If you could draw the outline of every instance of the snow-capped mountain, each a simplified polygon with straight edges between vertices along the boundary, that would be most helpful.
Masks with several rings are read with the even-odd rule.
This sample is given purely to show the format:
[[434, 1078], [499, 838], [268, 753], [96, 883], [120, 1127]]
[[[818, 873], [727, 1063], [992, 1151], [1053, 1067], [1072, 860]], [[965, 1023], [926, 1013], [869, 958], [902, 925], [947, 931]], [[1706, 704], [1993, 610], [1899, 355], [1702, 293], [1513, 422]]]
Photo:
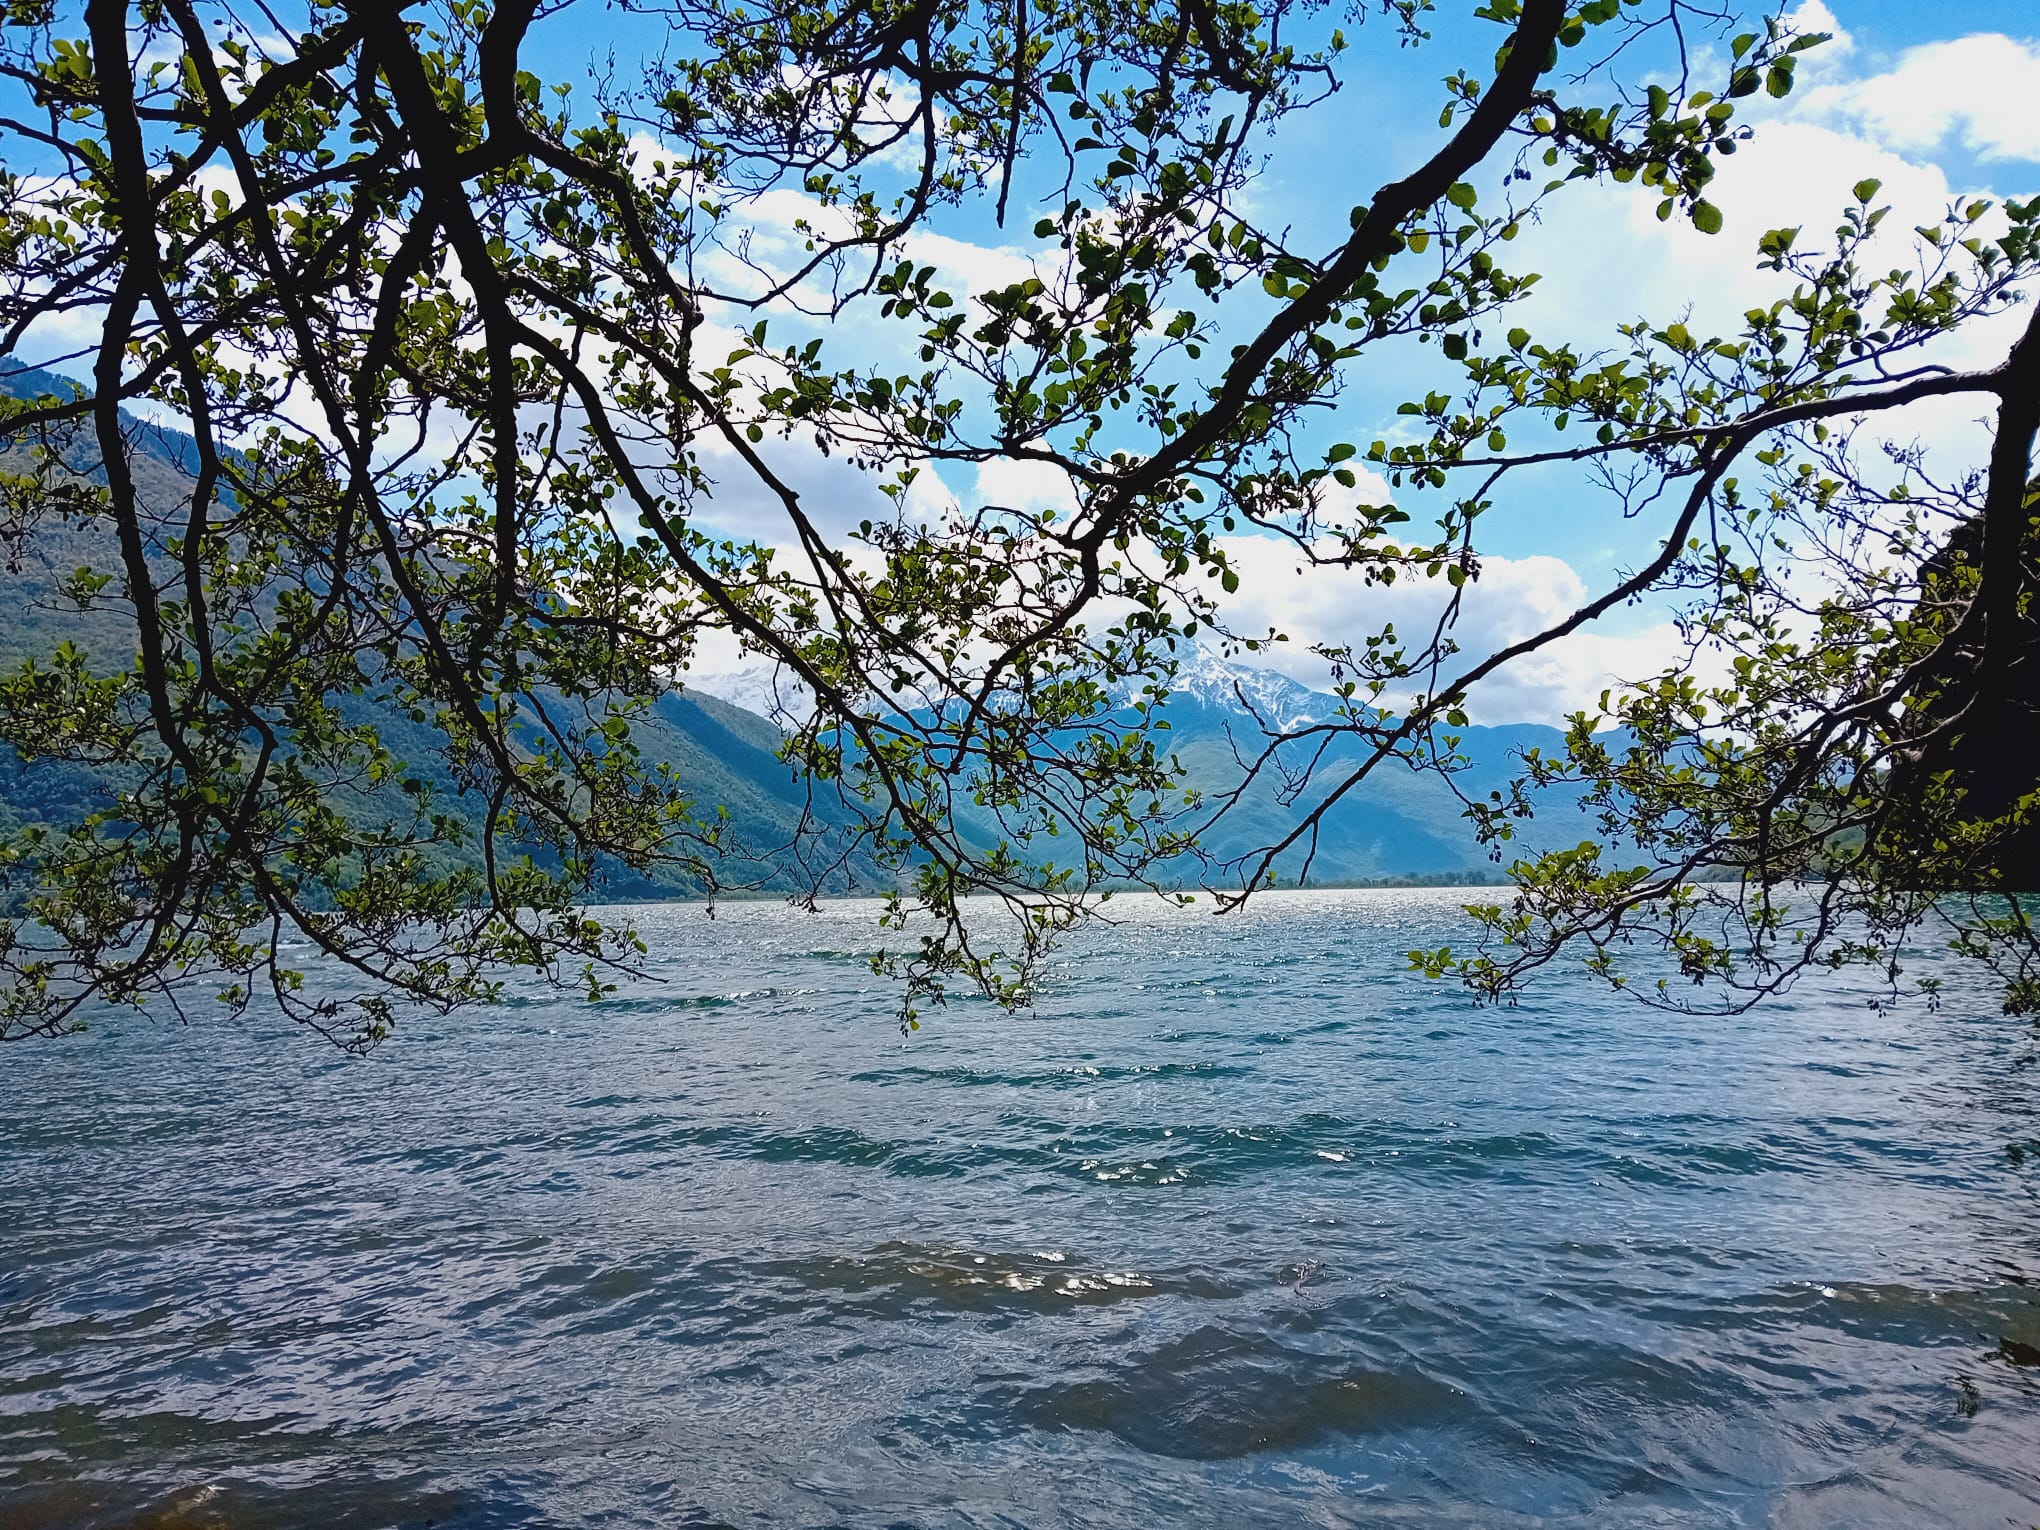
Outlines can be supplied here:
[[777, 722], [806, 714], [809, 699], [806, 689], [785, 670], [769, 662], [757, 661], [729, 670], [702, 673], [690, 670], [683, 677], [683, 689], [716, 698]]
[[[1212, 647], [1192, 644], [1181, 657], [1171, 688], [1172, 700], [1193, 700], [1216, 710], [1234, 712], [1249, 710], [1270, 728], [1285, 729], [1332, 716], [1338, 701], [1263, 665], [1227, 657]], [[808, 701], [807, 690], [784, 669], [761, 659], [728, 669], [686, 672], [682, 689], [714, 697], [771, 719], [804, 714]], [[1129, 684], [1125, 693], [1130, 698], [1139, 687]]]
[[1270, 729], [1284, 730], [1330, 717], [1339, 705], [1335, 698], [1316, 691], [1268, 667], [1229, 658], [1201, 643], [1181, 657], [1171, 689], [1173, 698], [1189, 698], [1214, 709], [1235, 711], [1248, 710]]
[[[1338, 718], [1340, 700], [1252, 661], [1259, 655], [1230, 656], [1203, 646], [1183, 652], [1167, 707], [1168, 749], [1189, 785], [1230, 804], [1222, 818], [1196, 826], [1210, 873], [1219, 878], [1256, 865], [1263, 848], [1283, 842], [1304, 814], [1329, 801], [1310, 833], [1277, 858], [1278, 875], [1333, 881], [1405, 876], [1480, 879], [1497, 871], [1466, 815], [1466, 801], [1505, 791], [1520, 769], [1519, 751], [1530, 746], [1555, 754], [1564, 742], [1559, 730], [1535, 725], [1456, 728], [1465, 762], [1451, 782], [1396, 761], [1374, 764], [1369, 740], [1357, 734], [1331, 733], [1263, 755], [1267, 736]], [[1575, 789], [1540, 793], [1538, 818], [1517, 824], [1518, 839], [1502, 849], [1505, 857], [1582, 837]], [[1338, 784], [1364, 769], [1365, 781], [1350, 791]]]
[[[1563, 744], [1558, 730], [1532, 725], [1496, 728], [1474, 725], [1458, 730], [1467, 764], [1451, 783], [1393, 762], [1369, 770], [1365, 784], [1341, 797], [1320, 819], [1313, 834], [1284, 852], [1276, 869], [1283, 879], [1306, 876], [1317, 882], [1407, 876], [1443, 878], [1490, 876], [1495, 869], [1466, 818], [1463, 795], [1479, 799], [1506, 788], [1519, 769], [1518, 751], [1532, 744], [1550, 754]], [[1268, 735], [1335, 719], [1341, 702], [1260, 663], [1258, 653], [1228, 654], [1215, 646], [1183, 647], [1162, 717], [1167, 721], [1166, 751], [1180, 763], [1184, 781], [1214, 801], [1234, 790]], [[1262, 847], [1280, 843], [1318, 796], [1365, 762], [1369, 745], [1359, 736], [1336, 735], [1286, 747], [1238, 796], [1221, 820], [1200, 828], [1207, 862], [1183, 861], [1184, 877], [1225, 876], [1253, 864]], [[806, 696], [783, 672], [755, 659], [734, 669], [684, 677], [688, 688], [783, 722], [808, 704]], [[1537, 821], [1521, 824], [1506, 854], [1580, 838], [1584, 826], [1574, 810], [1576, 791], [1549, 792]], [[1298, 791], [1299, 772], [1307, 767], [1317, 786]], [[1120, 699], [1129, 703], [1139, 687], [1128, 686]]]

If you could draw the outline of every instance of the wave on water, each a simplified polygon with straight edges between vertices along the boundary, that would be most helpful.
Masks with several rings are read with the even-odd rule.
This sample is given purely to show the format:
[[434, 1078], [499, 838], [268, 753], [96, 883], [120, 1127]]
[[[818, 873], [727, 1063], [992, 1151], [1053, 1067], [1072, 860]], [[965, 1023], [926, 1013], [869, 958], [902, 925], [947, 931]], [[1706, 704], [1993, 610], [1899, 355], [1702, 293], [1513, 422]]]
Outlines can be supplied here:
[[1864, 1007], [1844, 990], [1803, 984], [1788, 1007], [1705, 1023], [1669, 1022], [1559, 975], [1520, 1010], [1483, 1010], [1405, 971], [1404, 950], [1462, 940], [1452, 893], [1283, 894], [1232, 920], [1141, 906], [1077, 942], [1029, 1012], [952, 1005], [902, 1045], [893, 993], [866, 970], [867, 910], [638, 911], [657, 970], [600, 1004], [532, 989], [501, 1008], [416, 1023], [361, 1062], [256, 1019], [213, 1028], [114, 1016], [84, 1037], [0, 1057], [0, 1524], [72, 1530], [574, 1526], [1383, 1525], [1432, 1527], [1995, 1526], [2040, 1522], [2040, 1166], [2027, 1038], [2012, 1022]]

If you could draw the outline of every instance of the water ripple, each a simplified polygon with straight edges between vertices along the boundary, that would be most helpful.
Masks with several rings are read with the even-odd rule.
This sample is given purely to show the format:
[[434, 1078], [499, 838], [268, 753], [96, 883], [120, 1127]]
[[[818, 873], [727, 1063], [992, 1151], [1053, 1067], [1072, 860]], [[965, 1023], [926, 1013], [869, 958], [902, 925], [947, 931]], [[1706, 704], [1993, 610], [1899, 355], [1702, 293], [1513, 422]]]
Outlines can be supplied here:
[[1741, 1020], [1670, 1022], [1559, 981], [1516, 1010], [1484, 1010], [1399, 971], [1398, 951], [1460, 938], [1449, 893], [1281, 894], [1231, 920], [1141, 905], [1057, 966], [1032, 1013], [954, 1005], [903, 1048], [868, 962], [872, 907], [652, 909], [643, 918], [660, 975], [596, 1006], [537, 991], [495, 1011], [413, 1023], [371, 1060], [349, 1062], [260, 1018], [181, 1029], [113, 1016], [82, 1039], [0, 1056], [0, 1525], [179, 1530], [282, 1526], [791, 1525], [1992, 1526], [2040, 1521], [2039, 1153], [2024, 1033], [1985, 1014], [1874, 1012], [1836, 984]]

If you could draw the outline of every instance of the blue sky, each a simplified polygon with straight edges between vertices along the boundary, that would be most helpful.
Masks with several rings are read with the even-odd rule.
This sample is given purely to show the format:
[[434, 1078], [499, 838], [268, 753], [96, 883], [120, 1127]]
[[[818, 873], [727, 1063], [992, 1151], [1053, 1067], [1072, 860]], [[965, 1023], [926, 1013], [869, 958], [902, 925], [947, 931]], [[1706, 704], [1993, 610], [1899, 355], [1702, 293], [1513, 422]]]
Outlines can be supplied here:
[[[1775, 278], [1756, 272], [1752, 248], [1766, 227], [1830, 225], [1857, 179], [1882, 178], [1896, 229], [1934, 220], [1952, 197], [2040, 193], [2040, 4], [2025, 0], [1805, 0], [1796, 14], [1801, 28], [1836, 31], [1836, 42], [1807, 56], [1796, 94], [1782, 105], [1752, 97], [1756, 143], [1725, 164], [1712, 194], [1727, 222], [1715, 238], [1650, 217], [1653, 198], [1619, 186], [1580, 188], [1560, 200], [1554, 218], [1508, 247], [1514, 266], [1547, 277], [1516, 322], [1585, 349], [1616, 342], [1615, 323], [1637, 317], [1730, 328], [1744, 308], [1783, 294]], [[1252, 196], [1263, 222], [1295, 229], [1300, 245], [1328, 249], [1344, 232], [1349, 208], [1426, 156], [1439, 140], [1440, 78], [1462, 67], [1485, 72], [1498, 30], [1467, 18], [1473, 0], [1440, 0], [1430, 44], [1399, 49], [1378, 18], [1357, 28], [1344, 90], [1285, 129]], [[1647, 520], [1625, 521], [1578, 476], [1556, 469], [1513, 490], [1488, 519], [1488, 557], [1460, 633], [1469, 650], [1512, 640], [1546, 624], [1654, 548], [1656, 529]], [[1433, 597], [1401, 588], [1388, 597], [1335, 570], [1297, 574], [1293, 555], [1272, 541], [1237, 538], [1231, 550], [1246, 574], [1232, 617], [1246, 631], [1278, 626], [1296, 641], [1273, 662], [1306, 682], [1323, 676], [1307, 644], [1359, 640], [1391, 618], [1406, 629]], [[1555, 719], [1614, 680], [1644, 678], [1674, 653], [1663, 606], [1628, 609], [1475, 698], [1482, 720]], [[937, 264], [956, 291], [979, 290], [1024, 276], [1045, 247], [1030, 237], [1035, 210], [1018, 206], [1002, 230], [984, 205], [948, 216], [909, 245], [911, 258]], [[654, 43], [651, 19], [584, 2], [540, 23], [534, 64], [548, 76], [585, 86], [588, 63], [613, 51], [624, 72]], [[1325, 441], [1394, 438], [1397, 401], [1424, 390], [1432, 351], [1362, 365], [1324, 429]], [[796, 445], [782, 449], [781, 468], [808, 493], [811, 510], [838, 529], [885, 510], [872, 479]], [[1068, 485], [996, 465], [921, 483], [919, 508], [939, 514], [944, 501], [1056, 502]], [[710, 464], [721, 485], [705, 516], [715, 530], [774, 542], [782, 531], [774, 504], [731, 462]], [[841, 364], [881, 360], [898, 328], [851, 318], [826, 331]], [[1907, 423], [1950, 455], [1973, 449], [1974, 429], [1944, 412]], [[752, 212], [767, 256], [800, 198]], [[1987, 366], [2001, 354], [2003, 335], [1984, 331], [1960, 359]], [[96, 337], [82, 330], [61, 339], [89, 346]]]
[[[1807, 56], [1791, 100], [1745, 102], [1757, 139], [1723, 168], [1712, 195], [1727, 221], [1714, 238], [1653, 218], [1654, 197], [1620, 186], [1581, 188], [1558, 201], [1553, 218], [1509, 248], [1514, 269], [1538, 269], [1547, 279], [1518, 319], [1539, 335], [1588, 349], [1617, 343], [1616, 322], [1637, 317], [1732, 332], [1743, 309], [1785, 294], [1778, 277], [1756, 270], [1754, 243], [1767, 228], [1805, 224], [1809, 241], [1832, 225], [1859, 179], [1881, 178], [1894, 231], [1937, 220], [1951, 199], [2040, 193], [2040, 16], [2031, 4], [1809, 0], [1796, 11], [1799, 29], [1834, 31], [1835, 41]], [[1437, 144], [1441, 76], [1490, 63], [1497, 31], [1446, 0], [1427, 46], [1403, 51], [1364, 34], [1346, 90], [1284, 130], [1254, 197], [1265, 223], [1294, 228], [1303, 247], [1330, 248], [1374, 185], [1407, 171]], [[1523, 481], [1495, 508], [1485, 532], [1490, 555], [1460, 631], [1464, 648], [1481, 651], [1543, 627], [1655, 550], [1659, 528], [1645, 518], [1627, 522], [1570, 469]], [[1295, 641], [1272, 662], [1308, 683], [1324, 676], [1309, 641], [1358, 641], [1392, 618], [1405, 630], [1432, 605], [1428, 592], [1380, 593], [1341, 571], [1297, 573], [1294, 555], [1277, 542], [1238, 537], [1231, 548], [1246, 578], [1232, 612], [1240, 630], [1282, 629]], [[1555, 720], [1616, 680], [1647, 678], [1678, 652], [1664, 605], [1631, 607], [1487, 688], [1474, 707], [1484, 721]], [[1030, 255], [1031, 211], [998, 230], [983, 209], [950, 219], [914, 253], [963, 286], [1010, 280]], [[1394, 438], [1398, 401], [1424, 390], [1434, 351], [1361, 367], [1325, 429], [1325, 440]], [[976, 475], [950, 470], [946, 488], [963, 503], [1067, 496], [1063, 484], [996, 466]], [[853, 523], [872, 497], [832, 464], [787, 462], [815, 499]], [[1967, 420], [1924, 411], [1902, 427], [1956, 456], [1972, 449], [1976, 434]], [[751, 497], [732, 475], [714, 510], [734, 530], [772, 539]], [[1989, 365], [2009, 342], [2002, 332], [1976, 334], [1959, 360]], [[830, 338], [849, 355], [879, 335], [839, 323]]]

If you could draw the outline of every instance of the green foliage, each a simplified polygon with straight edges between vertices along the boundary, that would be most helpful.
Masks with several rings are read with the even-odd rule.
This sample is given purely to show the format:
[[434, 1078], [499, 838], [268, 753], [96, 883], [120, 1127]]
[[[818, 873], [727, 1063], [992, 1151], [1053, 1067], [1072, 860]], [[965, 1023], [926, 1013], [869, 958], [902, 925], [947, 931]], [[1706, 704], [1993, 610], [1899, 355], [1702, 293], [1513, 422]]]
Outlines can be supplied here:
[[[1659, 214], [1716, 233], [1718, 158], [1749, 136], [1737, 104], [1783, 97], [1813, 37], [1694, 31], [1684, 3], [1486, 0], [1493, 65], [1446, 80], [1443, 112], [1420, 162], [1363, 189], [1327, 250], [1294, 249], [1252, 214], [1251, 182], [1282, 119], [1321, 108], [1365, 64], [1311, 2], [674, 0], [633, 9], [667, 31], [651, 66], [584, 96], [530, 69], [535, 0], [444, 0], [407, 9], [311, 4], [288, 20], [228, 3], [26, 5], [8, 13], [5, 72], [26, 106], [0, 129], [0, 289], [12, 341], [88, 308], [105, 317], [85, 383], [16, 385], [7, 432], [7, 546], [92, 545], [61, 581], [90, 641], [42, 642], [0, 683], [0, 741], [96, 774], [111, 795], [86, 811], [21, 825], [0, 868], [27, 918], [0, 930], [0, 1035], [51, 1033], [101, 1002], [178, 1001], [195, 983], [243, 1004], [256, 986], [316, 1027], [370, 1042], [410, 1005], [488, 998], [507, 963], [599, 988], [636, 940], [580, 911], [607, 874], [674, 875], [710, 886], [730, 822], [686, 762], [647, 752], [649, 722], [705, 636], [716, 633], [777, 666], [812, 702], [782, 746], [811, 797], [789, 836], [811, 891], [851, 865], [889, 869], [907, 1014], [961, 978], [1002, 1001], [1022, 1001], [1054, 935], [1085, 915], [1094, 894], [1179, 864], [1226, 806], [1186, 793], [1158, 713], [1188, 637], [1260, 647], [1280, 635], [1231, 631], [1229, 533], [1280, 537], [1369, 584], [1435, 580], [1449, 597], [1479, 575], [1475, 533], [1508, 473], [1550, 460], [1633, 466], [1635, 504], [1675, 495], [1663, 555], [1574, 619], [1477, 661], [1459, 661], [1448, 618], [1428, 635], [1379, 634], [1321, 656], [1335, 668], [1338, 714], [1242, 751], [1247, 780], [1276, 780], [1293, 825], [1222, 869], [1242, 895], [1309, 851], [1324, 818], [1376, 772], [1408, 768], [1458, 782], [1467, 688], [1621, 602], [1682, 581], [1722, 631], [1772, 619], [1714, 527], [1835, 504], [1821, 472], [1785, 474], [1803, 433], [1877, 407], [2005, 385], [1882, 375], [1895, 358], [2004, 303], [2032, 260], [2031, 208], [2010, 204], [1996, 234], [1986, 208], [1930, 232], [1937, 263], [1883, 278], [1859, 270], [1874, 184], [1838, 231], [1837, 254], [1804, 254], [1782, 231], [1762, 248], [1792, 291], [1735, 337], [1625, 330], [1626, 355], [1510, 329], [1488, 338], [1537, 275], [1504, 262], [1525, 220], [1560, 216], [1571, 188], [1632, 184]], [[1611, 823], [1652, 851], [1688, 809], [1687, 768], [1730, 774], [1763, 701], [1695, 764], [1688, 685], [1616, 708], [1642, 755], [1620, 760], [1583, 724], [1566, 763], [1531, 773], [1605, 784]], [[952, 209], [1004, 221], [1017, 196], [1036, 274], [974, 293], [947, 290], [914, 242]], [[931, 469], [1010, 462], [1068, 477], [1075, 508], [916, 510], [916, 478]], [[1404, 407], [1406, 440], [1325, 446], [1316, 423], [1353, 375], [1443, 358]], [[1523, 869], [1524, 897], [1569, 930], [1565, 910], [1632, 910], [1666, 878], [1623, 881], [1587, 855]], [[786, 441], [870, 472], [897, 512], [842, 536], [784, 469]], [[704, 530], [704, 506], [734, 478], [779, 518], [754, 541]], [[174, 482], [143, 481], [137, 416], [173, 420], [190, 438]], [[1425, 44], [1423, 0], [1387, 0], [1359, 40], [1396, 51]], [[1499, 845], [1528, 811], [1530, 782], [1464, 800]], [[351, 1008], [283, 955], [295, 943], [359, 979]], [[911, 362], [831, 343], [839, 319], [889, 328]], [[1772, 698], [1769, 723], [1795, 728], [1794, 684], [1768, 666], [1736, 694]], [[1677, 921], [1665, 936], [1683, 966], [1712, 979], [1729, 969]], [[1406, 502], [1333, 508], [1365, 462]], [[1765, 450], [1778, 486], [1762, 509], [1729, 470]], [[791, 205], [791, 259], [766, 261], [752, 236]], [[1853, 825], [1821, 802], [1798, 810], [1801, 840]], [[1673, 897], [1721, 856], [1671, 865]]]
[[[1744, 1006], [1815, 969], [1865, 964], [1901, 992], [1907, 944], [1927, 937], [1994, 970], [2007, 1013], [2034, 1013], [2037, 945], [2030, 903], [2040, 876], [2040, 771], [2033, 723], [2040, 495], [2027, 478], [2040, 407], [2040, 331], [2030, 322], [2002, 365], [1977, 373], [1898, 359], [2015, 300], [2034, 269], [2040, 200], [1953, 207], [1941, 224], [1921, 229], [1918, 265], [1878, 270], [1863, 258], [1884, 217], [1877, 180], [1861, 181], [1826, 253], [1803, 251], [1798, 230], [1774, 230], [1759, 241], [1765, 265], [1794, 279], [1790, 296], [1748, 313], [1739, 336], [1696, 337], [1683, 325], [1630, 328], [1631, 355], [1581, 379], [1572, 357], [1544, 353], [1546, 397], [1575, 416], [1604, 422], [1588, 455], [1652, 458], [1651, 485], [1690, 484], [1660, 560], [1626, 586], [1692, 591], [1681, 617], [1694, 655], [1720, 679], [1674, 670], [1577, 718], [1561, 754], [1528, 758], [1527, 786], [1582, 785], [1606, 841], [1635, 847], [1637, 863], [1612, 866], [1593, 844], [1515, 864], [1516, 898], [1472, 910], [1485, 929], [1479, 952], [1412, 952], [1412, 964], [1499, 999], [1568, 947], [1609, 983], [1681, 1010]], [[1926, 398], [1971, 395], [1995, 408], [1989, 462], [1951, 480], [1934, 476], [1920, 447], [1872, 434], [1884, 415]], [[1442, 431], [1400, 459], [1419, 464], [1460, 450]], [[1527, 398], [1539, 384], [1513, 362], [1500, 375]], [[1506, 832], [1506, 809], [1485, 814], [1491, 839]]]

